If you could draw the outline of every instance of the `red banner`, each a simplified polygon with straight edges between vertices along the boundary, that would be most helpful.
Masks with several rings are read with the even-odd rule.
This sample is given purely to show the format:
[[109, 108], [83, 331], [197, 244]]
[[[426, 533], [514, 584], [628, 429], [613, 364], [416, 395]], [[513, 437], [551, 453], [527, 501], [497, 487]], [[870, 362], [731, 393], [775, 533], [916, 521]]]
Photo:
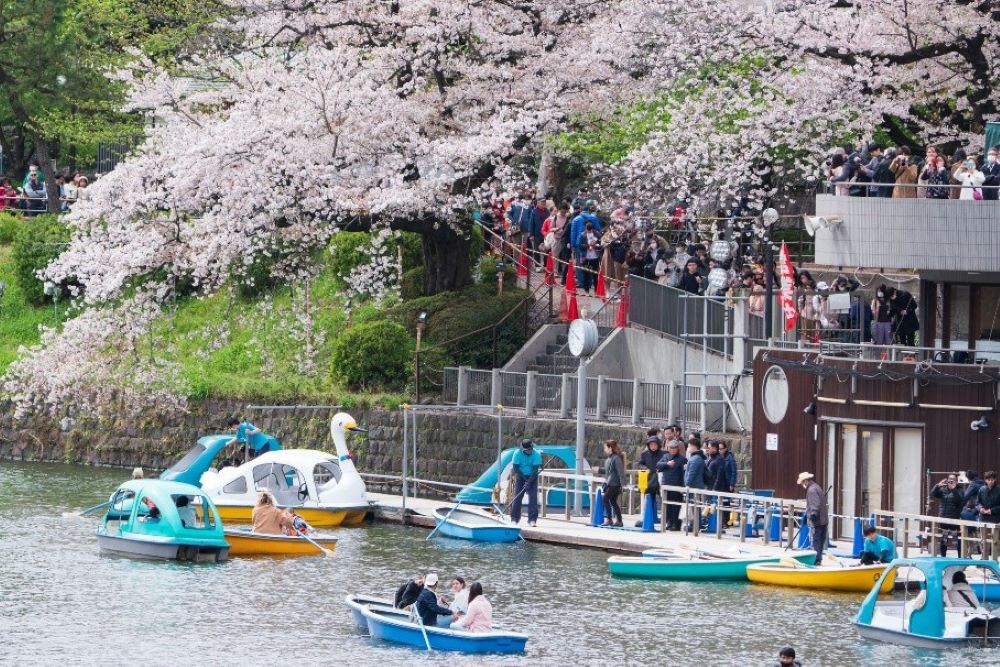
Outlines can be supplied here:
[[795, 282], [793, 269], [786, 243], [782, 242], [779, 264], [779, 270], [781, 283], [780, 296], [780, 302], [785, 322], [785, 332], [791, 331], [797, 323], [798, 315], [795, 299]]

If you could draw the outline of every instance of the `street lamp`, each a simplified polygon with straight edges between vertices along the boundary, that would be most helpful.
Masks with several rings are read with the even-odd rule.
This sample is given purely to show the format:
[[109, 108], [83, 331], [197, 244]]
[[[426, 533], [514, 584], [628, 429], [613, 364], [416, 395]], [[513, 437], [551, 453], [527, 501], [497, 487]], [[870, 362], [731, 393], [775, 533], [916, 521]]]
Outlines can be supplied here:
[[424, 329], [426, 325], [427, 313], [423, 311], [418, 314], [416, 325], [415, 367], [415, 396], [414, 400], [415, 404], [419, 404], [420, 400], [419, 394], [420, 388], [420, 359], [419, 359], [422, 336]]
[[495, 264], [497, 280], [497, 292], [498, 296], [502, 295], [504, 278], [505, 278], [505, 263], [502, 261], [497, 261]]
[[772, 227], [780, 218], [779, 213], [773, 208], [765, 209], [761, 216], [764, 228], [764, 251], [765, 285], [766, 298], [765, 303], [765, 337], [769, 342], [773, 336], [773, 249], [771, 237]]

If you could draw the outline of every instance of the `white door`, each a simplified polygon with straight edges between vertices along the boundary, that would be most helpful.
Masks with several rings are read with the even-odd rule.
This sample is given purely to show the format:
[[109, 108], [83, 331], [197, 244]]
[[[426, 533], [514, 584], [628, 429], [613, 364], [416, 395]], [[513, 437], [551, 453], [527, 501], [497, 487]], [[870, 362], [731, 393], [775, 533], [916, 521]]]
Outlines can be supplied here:
[[895, 428], [894, 433], [893, 470], [893, 511], [915, 514], [921, 514], [922, 489], [921, 482], [923, 474], [922, 449], [922, 430], [917, 428]]
[[884, 432], [880, 430], [863, 430], [861, 434], [862, 446], [862, 499], [861, 516], [869, 516], [871, 512], [882, 509], [883, 475]]
[[[856, 515], [857, 455], [857, 426], [845, 424], [841, 426], [841, 440], [840, 463], [841, 476], [840, 503], [840, 514], [851, 517]], [[853, 534], [853, 521], [841, 521], [841, 531], [849, 536]]]

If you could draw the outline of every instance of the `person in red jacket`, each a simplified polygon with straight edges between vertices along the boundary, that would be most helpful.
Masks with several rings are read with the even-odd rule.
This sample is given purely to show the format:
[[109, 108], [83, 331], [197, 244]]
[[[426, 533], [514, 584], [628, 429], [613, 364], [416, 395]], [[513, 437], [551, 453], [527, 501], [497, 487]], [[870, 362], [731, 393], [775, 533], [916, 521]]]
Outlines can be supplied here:
[[10, 179], [5, 177], [0, 180], [0, 210], [14, 210], [16, 207], [17, 192], [11, 185]]

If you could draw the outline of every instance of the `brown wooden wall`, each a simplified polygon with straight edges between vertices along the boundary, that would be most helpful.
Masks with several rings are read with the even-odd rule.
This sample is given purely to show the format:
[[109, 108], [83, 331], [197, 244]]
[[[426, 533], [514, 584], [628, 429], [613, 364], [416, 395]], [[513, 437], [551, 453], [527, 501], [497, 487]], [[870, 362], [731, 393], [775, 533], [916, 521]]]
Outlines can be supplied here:
[[[760, 351], [754, 361], [754, 405], [752, 446], [753, 487], [773, 488], [780, 497], [798, 497], [802, 495], [795, 483], [798, 473], [804, 471], [816, 472], [822, 455], [823, 426], [825, 418], [886, 425], [913, 424], [923, 427], [924, 457], [922, 468], [940, 471], [975, 469], [980, 472], [1000, 469], [1000, 414], [997, 410], [995, 382], [973, 382], [984, 378], [975, 366], [961, 365], [938, 366], [950, 372], [968, 375], [969, 384], [948, 384], [929, 382], [917, 385], [915, 398], [913, 380], [856, 379], [852, 395], [850, 376], [824, 377], [817, 395], [817, 375], [785, 367], [790, 393], [788, 409], [781, 423], [772, 425], [764, 414], [761, 398], [763, 376], [771, 364], [764, 361], [764, 357], [800, 360], [804, 357], [799, 351]], [[990, 429], [973, 431], [969, 424], [985, 411], [920, 408], [920, 403], [962, 406], [989, 406]], [[817, 401], [816, 417], [802, 413], [814, 396], [847, 400], [846, 404]], [[855, 361], [826, 357], [823, 364], [849, 370]], [[776, 451], [766, 451], [766, 434], [778, 433], [780, 448]], [[904, 403], [907, 407], [878, 406], [857, 404], [856, 400]], [[857, 370], [869, 372], [877, 371], [878, 362], [858, 363]], [[883, 369], [912, 368], [912, 363], [883, 363]]]

